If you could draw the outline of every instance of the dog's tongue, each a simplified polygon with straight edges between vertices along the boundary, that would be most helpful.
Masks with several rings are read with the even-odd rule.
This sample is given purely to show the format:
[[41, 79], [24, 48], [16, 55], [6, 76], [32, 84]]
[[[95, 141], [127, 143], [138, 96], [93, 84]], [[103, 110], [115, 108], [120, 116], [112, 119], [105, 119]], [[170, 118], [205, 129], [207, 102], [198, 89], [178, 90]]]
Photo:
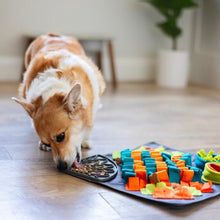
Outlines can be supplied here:
[[73, 164], [74, 166], [74, 167], [79, 169], [84, 167], [83, 166], [83, 165], [78, 162], [76, 158]]

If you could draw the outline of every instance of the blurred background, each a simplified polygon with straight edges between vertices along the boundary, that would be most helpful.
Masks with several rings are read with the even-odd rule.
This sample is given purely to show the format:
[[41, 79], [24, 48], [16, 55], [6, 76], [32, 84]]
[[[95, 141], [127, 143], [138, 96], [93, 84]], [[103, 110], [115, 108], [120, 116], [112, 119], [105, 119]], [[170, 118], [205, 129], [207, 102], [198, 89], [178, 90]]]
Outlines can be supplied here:
[[[102, 68], [104, 76], [107, 81], [112, 81], [111, 64], [109, 57], [108, 47], [106, 41], [111, 40], [113, 48], [113, 54], [114, 64], [117, 82], [154, 82], [157, 76], [158, 64], [157, 54], [164, 49], [171, 50], [171, 40], [157, 27], [156, 23], [163, 21], [163, 16], [148, 3], [137, 0], [42, 0], [35, 1], [33, 0], [0, 0], [0, 24], [1, 28], [0, 45], [0, 81], [19, 81], [23, 70], [23, 59], [25, 50], [30, 39], [42, 34], [50, 32], [67, 35], [70, 35], [90, 41], [88, 47], [95, 48], [97, 43], [101, 43], [98, 47], [101, 47]], [[182, 34], [178, 40], [178, 50], [188, 52], [190, 61], [187, 82], [186, 84], [193, 84], [217, 88], [220, 88], [220, 0], [194, 0], [199, 6], [184, 10], [179, 20], [179, 25], [182, 29]]]
[[52, 154], [39, 150], [39, 139], [28, 116], [22, 107], [11, 100], [12, 96], [17, 96], [18, 84], [21, 80], [24, 69], [24, 53], [29, 43], [39, 35], [47, 33], [54, 33], [74, 36], [79, 38], [86, 51], [102, 70], [105, 80], [109, 82], [101, 101], [103, 106], [96, 116], [91, 138], [93, 148], [82, 152], [83, 158], [97, 154], [106, 155], [116, 150], [133, 149], [140, 145], [153, 141], [180, 151], [195, 153], [203, 149], [208, 153], [212, 148], [216, 154], [220, 154], [220, 18], [220, 0], [0, 0], [0, 145], [0, 174], [5, 178], [0, 178], [0, 219], [116, 219], [188, 219], [192, 220], [203, 219], [210, 219], [219, 214], [220, 201], [219, 197], [197, 205], [188, 206], [186, 211], [179, 209], [174, 210], [169, 207], [132, 198], [109, 190], [100, 186], [58, 172], [52, 159]]

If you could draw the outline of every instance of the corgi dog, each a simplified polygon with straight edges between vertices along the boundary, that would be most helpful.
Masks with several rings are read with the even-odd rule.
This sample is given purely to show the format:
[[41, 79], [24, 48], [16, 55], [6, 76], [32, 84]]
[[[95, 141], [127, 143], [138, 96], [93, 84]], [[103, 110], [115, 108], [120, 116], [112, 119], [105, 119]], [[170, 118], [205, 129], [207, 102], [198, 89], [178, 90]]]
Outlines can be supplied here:
[[100, 72], [94, 63], [88, 58], [87, 58], [81, 45], [75, 38], [71, 37], [54, 34], [47, 34], [39, 37], [32, 42], [25, 53], [25, 70], [23, 80], [19, 87], [19, 94], [20, 98], [12, 98], [23, 107], [32, 119], [34, 127], [43, 145], [51, 148], [54, 162], [59, 170], [68, 169], [73, 165], [78, 166], [81, 158], [81, 147], [90, 148], [90, 143], [89, 139], [91, 130], [93, 126], [94, 117], [100, 102], [100, 99], [105, 89], [105, 83]]

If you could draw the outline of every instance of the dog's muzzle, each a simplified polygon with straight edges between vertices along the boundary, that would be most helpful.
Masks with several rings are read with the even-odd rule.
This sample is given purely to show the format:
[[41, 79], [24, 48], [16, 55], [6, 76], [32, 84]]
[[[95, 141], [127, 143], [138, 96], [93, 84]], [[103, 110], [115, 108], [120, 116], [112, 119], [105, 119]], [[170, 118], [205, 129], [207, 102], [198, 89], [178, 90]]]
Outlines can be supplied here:
[[57, 169], [61, 171], [64, 170], [66, 170], [68, 166], [66, 162], [62, 160], [59, 160], [57, 165]]
[[[57, 165], [57, 169], [61, 171], [64, 170], [65, 170], [69, 167], [68, 166], [67, 162], [63, 161], [64, 160], [59, 159]], [[81, 154], [77, 153], [76, 158], [74, 161], [73, 165], [72, 166], [76, 167], [80, 167], [80, 163], [79, 165], [81, 159], [80, 156], [80, 155]]]

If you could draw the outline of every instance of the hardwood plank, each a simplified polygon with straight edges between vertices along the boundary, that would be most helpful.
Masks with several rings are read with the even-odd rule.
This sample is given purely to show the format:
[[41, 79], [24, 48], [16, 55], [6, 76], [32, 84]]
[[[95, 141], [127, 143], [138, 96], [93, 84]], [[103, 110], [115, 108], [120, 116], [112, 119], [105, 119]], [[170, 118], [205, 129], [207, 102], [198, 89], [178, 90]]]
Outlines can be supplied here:
[[217, 210], [220, 203], [213, 199], [197, 204], [192, 205], [182, 208], [176, 209], [168, 206], [162, 205], [159, 203], [154, 203], [150, 201], [143, 201], [139, 199], [122, 194], [115, 192], [104, 192], [100, 195], [112, 206], [123, 219], [131, 218], [136, 219], [146, 219], [146, 217], [150, 219], [160, 218], [165, 219], [174, 219], [183, 218], [198, 219], [198, 216], [213, 216], [214, 213], [217, 213]]
[[[53, 162], [51, 152], [43, 152], [38, 149], [38, 137], [32, 127], [30, 119], [20, 106], [11, 101], [10, 97], [17, 95], [17, 84], [0, 84], [0, 171], [1, 175], [0, 180], [0, 219], [76, 219], [144, 219], [148, 218], [177, 219], [188, 218], [192, 219], [216, 217], [220, 203], [219, 197], [188, 207], [183, 210], [174, 210], [164, 206], [120, 194], [107, 188], [66, 175], [57, 171]], [[150, 84], [139, 83], [127, 84], [119, 84], [117, 91], [113, 92], [108, 88], [102, 99], [103, 108], [98, 111], [91, 137], [93, 144], [92, 150], [83, 150], [83, 157], [98, 154], [104, 154], [127, 148], [132, 148], [145, 143], [153, 141], [181, 150], [196, 152], [203, 147], [207, 151], [212, 148], [216, 153], [220, 154], [220, 92], [216, 90], [196, 87], [178, 90], [174, 89], [162, 89]]]
[[9, 156], [9, 152], [3, 147], [0, 147], [0, 160], [11, 160], [12, 159], [10, 155]]
[[13, 200], [9, 202], [0, 202], [0, 215], [10, 217], [7, 219], [70, 219], [101, 219], [114, 219], [119, 217], [117, 213], [101, 198], [99, 194], [92, 194], [88, 195], [84, 194], [79, 197], [78, 199], [77, 195], [71, 196], [53, 196], [46, 198], [29, 198], [17, 200]]

